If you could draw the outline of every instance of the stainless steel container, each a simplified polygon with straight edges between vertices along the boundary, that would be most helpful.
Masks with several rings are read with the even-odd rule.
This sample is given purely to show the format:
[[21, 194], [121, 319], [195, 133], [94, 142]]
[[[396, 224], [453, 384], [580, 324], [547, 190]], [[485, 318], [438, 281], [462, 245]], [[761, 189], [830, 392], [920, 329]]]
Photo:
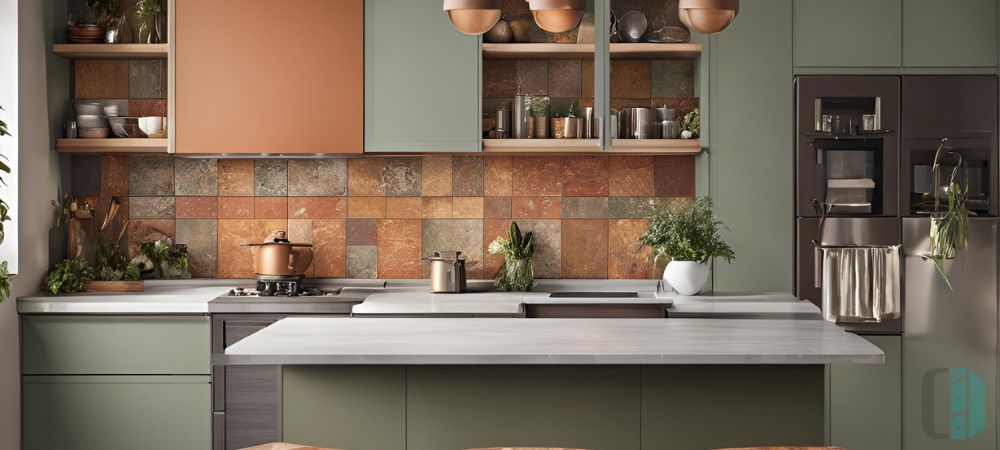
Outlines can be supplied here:
[[501, 139], [506, 139], [511, 137], [511, 111], [502, 109], [496, 111], [496, 138]]
[[654, 130], [651, 111], [649, 108], [629, 108], [629, 137], [635, 139], [650, 139], [654, 137]]
[[656, 132], [656, 138], [665, 139], [675, 139], [679, 138], [680, 131], [679, 122], [675, 120], [662, 120], [657, 123]]
[[512, 107], [511, 116], [512, 120], [510, 137], [517, 139], [526, 139], [532, 137], [532, 118], [530, 113], [531, 101], [531, 96], [519, 94], [515, 96]]
[[431, 265], [430, 269], [431, 291], [435, 293], [460, 293], [466, 291], [467, 283], [465, 267], [465, 259], [460, 257], [461, 252], [457, 251], [433, 251], [430, 256], [423, 258], [429, 261]]
[[671, 121], [676, 120], [676, 110], [668, 107], [664, 105], [664, 106], [656, 108], [656, 122]]
[[589, 139], [595, 137], [594, 126], [594, 107], [584, 107], [583, 110], [583, 117], [582, 138]]

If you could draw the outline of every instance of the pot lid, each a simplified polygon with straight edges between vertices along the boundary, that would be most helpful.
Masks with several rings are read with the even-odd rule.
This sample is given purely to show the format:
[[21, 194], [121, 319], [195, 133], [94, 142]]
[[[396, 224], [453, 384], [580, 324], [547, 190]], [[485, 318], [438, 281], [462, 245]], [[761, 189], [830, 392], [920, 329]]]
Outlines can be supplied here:
[[437, 260], [442, 261], [450, 261], [448, 262], [464, 259], [460, 257], [461, 253], [460, 251], [434, 251], [428, 256], [422, 259], [433, 261]]
[[268, 239], [261, 243], [242, 244], [245, 246], [253, 246], [276, 245], [286, 245], [296, 247], [312, 247], [312, 244], [308, 243], [293, 243], [288, 240], [286, 231], [278, 231], [273, 235], [268, 237]]

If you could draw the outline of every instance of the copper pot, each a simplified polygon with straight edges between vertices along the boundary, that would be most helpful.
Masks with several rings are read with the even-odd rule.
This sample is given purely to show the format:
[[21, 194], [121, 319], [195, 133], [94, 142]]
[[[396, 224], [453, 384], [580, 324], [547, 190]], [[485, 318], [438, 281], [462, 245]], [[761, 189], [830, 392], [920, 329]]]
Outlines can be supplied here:
[[292, 243], [287, 239], [285, 231], [280, 231], [267, 241], [259, 244], [243, 244], [250, 247], [254, 257], [254, 270], [257, 275], [284, 276], [302, 276], [311, 263], [313, 256], [312, 244], [300, 243]]

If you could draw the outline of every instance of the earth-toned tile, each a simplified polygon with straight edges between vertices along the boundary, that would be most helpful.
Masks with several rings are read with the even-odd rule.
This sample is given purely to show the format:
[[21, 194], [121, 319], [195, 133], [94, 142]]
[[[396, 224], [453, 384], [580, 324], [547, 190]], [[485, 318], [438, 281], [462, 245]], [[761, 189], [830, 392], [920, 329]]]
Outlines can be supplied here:
[[453, 213], [452, 217], [458, 219], [482, 219], [484, 216], [484, 197], [453, 197]]
[[378, 219], [347, 219], [346, 224], [346, 245], [350, 246], [357, 245], [369, 245], [373, 246], [377, 245], [377, 235]]
[[512, 192], [514, 196], [557, 196], [562, 194], [562, 182], [563, 156], [514, 156], [512, 163], [512, 175], [519, 181], [513, 185]]
[[649, 60], [637, 60], [616, 59], [611, 61], [611, 96], [618, 98], [626, 98], [639, 99], [651, 97], [651, 69]]
[[618, 219], [610, 221], [609, 226], [608, 255], [609, 253], [608, 278], [617, 279], [647, 279], [652, 277], [651, 271], [652, 267], [652, 257], [650, 248], [641, 245], [639, 238], [646, 230], [649, 224], [649, 219]]
[[511, 197], [484, 197], [484, 218], [507, 219], [511, 218], [512, 202]]
[[261, 159], [254, 161], [254, 183], [256, 196], [286, 196], [288, 191], [287, 188], [287, 175], [288, 161], [277, 159]]
[[[483, 219], [457, 219], [453, 220], [441, 219], [424, 219], [422, 229], [422, 255], [428, 255], [435, 251], [448, 251], [455, 250], [460, 251], [465, 258], [465, 265], [468, 279], [479, 279], [484, 277], [483, 254]], [[430, 262], [423, 261], [423, 273], [425, 278], [429, 276]]]
[[517, 68], [516, 61], [510, 60], [499, 60], [487, 59], [482, 61], [482, 86], [484, 98], [507, 98], [514, 97], [517, 92]]
[[70, 158], [70, 191], [74, 196], [81, 197], [101, 196], [102, 192], [102, 168], [103, 162], [101, 156], [85, 155], [72, 155]]
[[134, 256], [138, 254], [139, 246], [143, 243], [166, 239], [175, 237], [175, 220], [171, 219], [142, 219], [138, 220], [129, 220], [127, 227], [129, 256]]
[[219, 215], [219, 201], [218, 197], [207, 197], [195, 196], [193, 197], [176, 197], [176, 217], [179, 219], [216, 219]]
[[653, 197], [609, 197], [609, 216], [612, 218], [647, 218], [653, 215], [661, 206], [659, 201]]
[[218, 197], [219, 207], [219, 218], [230, 219], [246, 219], [253, 218], [254, 212], [254, 197]]
[[167, 218], [171, 219], [175, 217], [175, 197], [129, 197], [129, 203], [128, 214], [130, 219], [163, 219]]
[[82, 99], [106, 99], [129, 98], [129, 74], [128, 61], [122, 60], [75, 60], [74, 65], [74, 77], [75, 83], [74, 90], [75, 98]]
[[218, 191], [218, 195], [223, 196], [254, 196], [254, 161], [249, 159], [222, 159], [217, 161]]
[[456, 196], [484, 196], [484, 158], [481, 156], [457, 156], [453, 158], [453, 186], [452, 193]]
[[688, 98], [694, 96], [694, 60], [653, 60], [651, 64], [651, 96], [665, 98]]
[[561, 197], [513, 197], [511, 204], [511, 217], [518, 219], [522, 218], [557, 219], [561, 217]]
[[382, 175], [385, 186], [385, 195], [390, 196], [421, 196], [421, 157], [391, 157], [386, 159], [385, 166], [382, 171]]
[[386, 162], [386, 158], [371, 157], [373, 158], [362, 158], [350, 159], [347, 161], [348, 167], [348, 195], [353, 196], [381, 196], [385, 195], [385, 183], [382, 176], [382, 172]]
[[561, 218], [609, 218], [609, 201], [608, 197], [561, 197]]
[[312, 224], [312, 241], [314, 253], [314, 258], [312, 264], [312, 277], [329, 277], [343, 278], [346, 274], [346, 268], [345, 219], [313, 219]]
[[451, 218], [453, 211], [453, 197], [422, 197], [422, 218]]
[[104, 196], [119, 196], [123, 197], [128, 195], [128, 157], [125, 155], [106, 155], [102, 157], [100, 178], [101, 182], [101, 194]]
[[263, 242], [266, 238], [278, 231], [287, 231], [288, 223], [285, 219], [221, 219], [217, 222], [219, 226], [218, 239], [218, 278], [252, 278], [254, 274], [253, 267], [253, 257], [250, 249], [242, 244]]
[[386, 197], [386, 218], [410, 218], [417, 219], [421, 218], [422, 199], [419, 197]]
[[347, 214], [347, 197], [335, 196], [333, 197], [288, 197], [288, 217], [296, 219], [324, 219], [345, 218]]
[[563, 175], [563, 196], [607, 196], [609, 191], [609, 161], [607, 156], [573, 156], [564, 158]]
[[167, 60], [128, 60], [128, 98], [139, 98], [160, 99], [167, 98]]
[[683, 156], [656, 156], [653, 163], [654, 171], [654, 192], [657, 197], [690, 197], [695, 195], [695, 158], [692, 154]]
[[424, 156], [422, 159], [422, 167], [421, 182], [422, 184], [421, 195], [426, 196], [448, 196], [452, 195], [452, 179], [453, 169], [451, 156]]
[[582, 60], [581, 77], [582, 98], [594, 98], [594, 90], [595, 84], [594, 75], [595, 73], [593, 60]]
[[[547, 95], [548, 81], [548, 62], [545, 60], [516, 60], [516, 67], [517, 73], [516, 78], [516, 93], [534, 95]], [[513, 94], [508, 96], [513, 97]]]
[[284, 219], [288, 217], [288, 197], [254, 197], [254, 218], [259, 219]]
[[548, 219], [518, 219], [517, 222], [522, 233], [532, 232], [534, 252], [533, 259], [533, 270], [536, 278], [561, 278], [561, 249], [562, 245], [560, 220]]
[[421, 235], [422, 221], [414, 219], [388, 219], [379, 221], [378, 238], [378, 278], [422, 278], [421, 257]]
[[504, 262], [504, 255], [493, 255], [488, 252], [489, 245], [498, 237], [507, 237], [510, 223], [510, 219], [484, 219], [483, 241], [484, 255], [484, 278], [494, 278]]
[[129, 116], [136, 117], [155, 116], [164, 117], [168, 117], [168, 105], [166, 99], [131, 99], [127, 100]]
[[288, 161], [288, 196], [341, 196], [347, 193], [347, 161], [341, 158], [331, 159], [293, 159]]
[[129, 184], [128, 193], [133, 196], [163, 196], [174, 195], [174, 162], [171, 156], [154, 156], [130, 155], [128, 163], [129, 172], [128, 176]]
[[561, 238], [562, 242], [561, 275], [565, 278], [573, 278], [600, 279], [608, 277], [608, 220], [576, 219], [567, 219], [562, 221]]
[[374, 245], [350, 245], [346, 247], [346, 277], [354, 279], [373, 279], [378, 277], [377, 267], [378, 247]]
[[193, 278], [213, 278], [217, 276], [218, 256], [218, 225], [216, 219], [177, 219], [176, 224], [176, 239], [178, 243], [187, 245], [188, 255], [188, 265]]
[[667, 197], [663, 198], [657, 198], [658, 211], [668, 210], [675, 213], [687, 210], [687, 209], [691, 208], [694, 202], [694, 197]]
[[484, 158], [484, 192], [486, 196], [512, 196], [512, 157], [508, 156], [491, 156]]
[[576, 99], [582, 96], [582, 92], [581, 88], [582, 80], [581, 76], [582, 70], [582, 65], [580, 60], [551, 60], [548, 64], [548, 68], [547, 81], [548, 85], [547, 90], [548, 95], [552, 97], [563, 97]]
[[219, 184], [218, 180], [217, 159], [174, 158], [175, 188], [176, 195], [197, 196], [217, 196]]
[[609, 195], [614, 196], [654, 196], [653, 171], [653, 156], [611, 156], [609, 162]]
[[348, 218], [385, 218], [386, 204], [385, 197], [348, 197]]

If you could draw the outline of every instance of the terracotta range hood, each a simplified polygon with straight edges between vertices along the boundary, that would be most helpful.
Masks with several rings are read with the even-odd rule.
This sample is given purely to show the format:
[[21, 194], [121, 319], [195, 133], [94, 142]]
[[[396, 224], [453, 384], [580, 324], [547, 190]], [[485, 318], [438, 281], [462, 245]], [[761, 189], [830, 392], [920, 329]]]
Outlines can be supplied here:
[[739, 11], [739, 0], [679, 0], [679, 16], [682, 22], [692, 30], [705, 34], [717, 33], [722, 31], [732, 23]]

